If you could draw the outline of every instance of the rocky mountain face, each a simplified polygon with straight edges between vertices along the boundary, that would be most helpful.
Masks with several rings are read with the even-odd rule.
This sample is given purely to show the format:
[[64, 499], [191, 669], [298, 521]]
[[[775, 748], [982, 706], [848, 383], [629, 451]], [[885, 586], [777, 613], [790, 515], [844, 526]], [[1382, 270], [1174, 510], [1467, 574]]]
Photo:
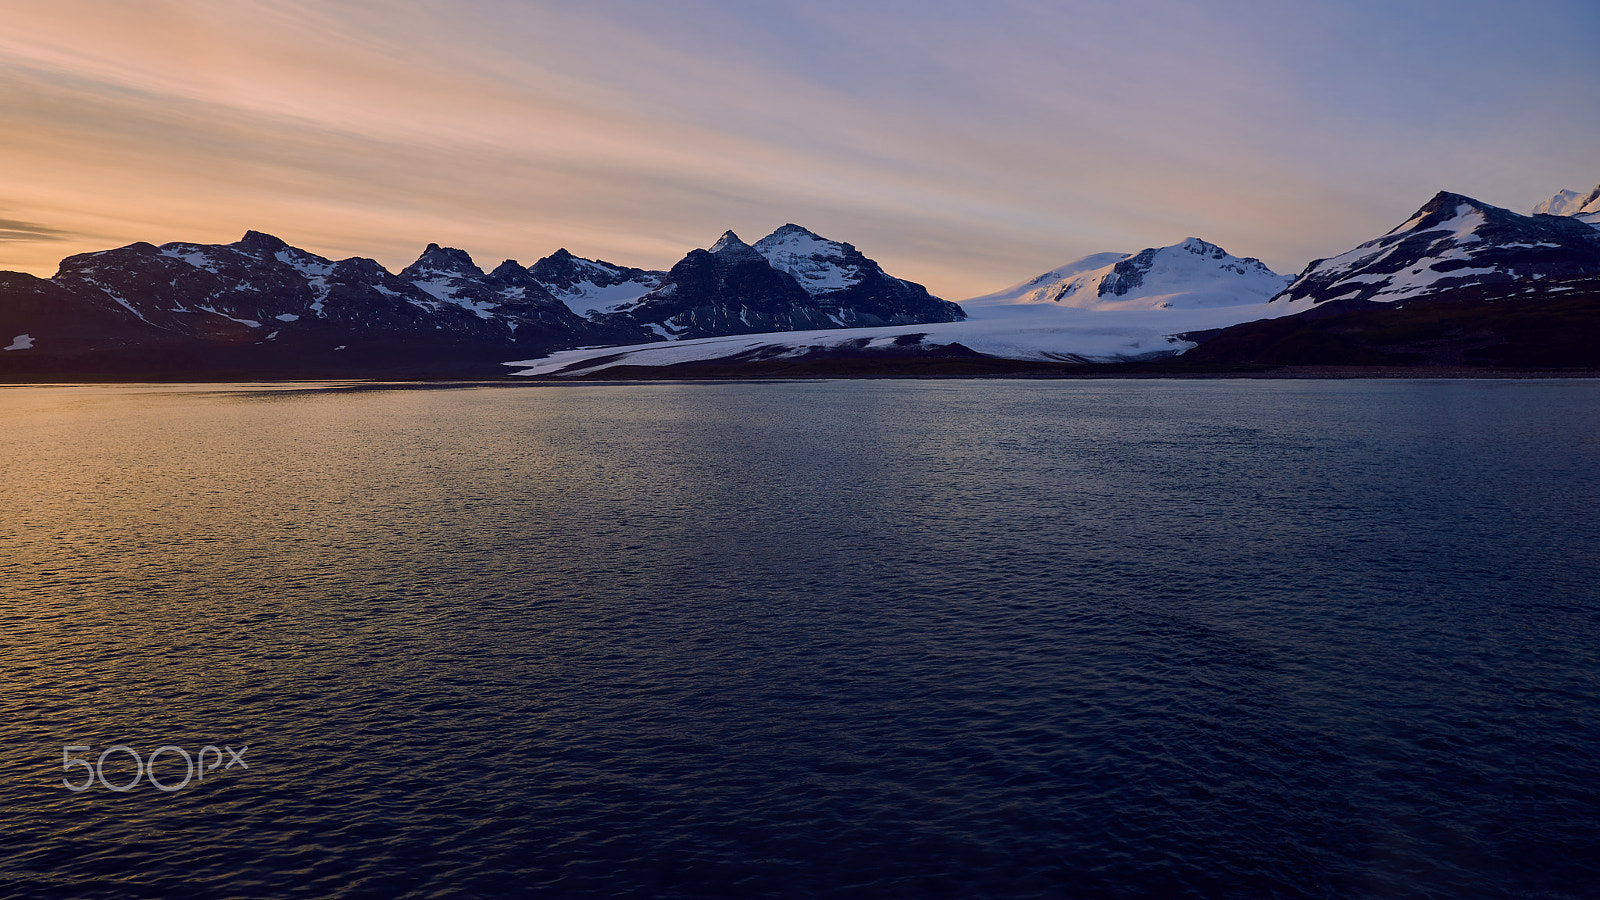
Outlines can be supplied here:
[[730, 234], [709, 251], [694, 250], [670, 272], [653, 272], [575, 257], [563, 249], [527, 268], [510, 259], [486, 273], [464, 251], [430, 244], [415, 262], [394, 274], [372, 259], [329, 260], [253, 230], [232, 245], [142, 243], [67, 258], [51, 280], [5, 272], [0, 278], [0, 341], [0, 371], [116, 370], [149, 374], [203, 370], [228, 375], [388, 374], [398, 376], [503, 374], [501, 362], [571, 346], [632, 344], [683, 337], [830, 327], [897, 316], [960, 316], [959, 307], [930, 297], [918, 286], [891, 278], [847, 245], [824, 242], [861, 275], [841, 295], [816, 298], [791, 275]]
[[1256, 259], [1233, 256], [1218, 246], [1192, 236], [1179, 244], [1158, 248], [1148, 248], [1132, 254], [1106, 253], [1091, 255], [994, 294], [969, 301], [981, 305], [1012, 304], [1051, 304], [1066, 308], [1101, 310], [1165, 309], [1192, 309], [1262, 304], [1283, 290], [1292, 279], [1272, 271]]
[[1367, 302], [1390, 303], [1426, 298], [1447, 298], [1469, 288], [1507, 288], [1537, 296], [1545, 284], [1600, 274], [1600, 230], [1575, 217], [1537, 214], [1525, 216], [1454, 193], [1440, 192], [1404, 223], [1385, 235], [1337, 256], [1312, 262], [1275, 301], [1309, 308], [1333, 302], [1344, 308]]

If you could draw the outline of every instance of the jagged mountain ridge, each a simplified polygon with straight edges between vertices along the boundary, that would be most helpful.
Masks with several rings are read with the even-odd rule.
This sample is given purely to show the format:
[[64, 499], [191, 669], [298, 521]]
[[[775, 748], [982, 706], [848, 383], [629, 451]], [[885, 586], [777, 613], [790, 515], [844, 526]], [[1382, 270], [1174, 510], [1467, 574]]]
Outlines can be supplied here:
[[1, 360], [12, 365], [64, 353], [73, 358], [102, 351], [122, 355], [153, 371], [195, 365], [268, 371], [290, 364], [297, 372], [348, 368], [344, 361], [358, 357], [375, 370], [431, 371], [425, 361], [498, 373], [498, 361], [563, 347], [630, 344], [660, 339], [877, 321], [874, 315], [907, 315], [894, 307], [909, 295], [940, 322], [961, 314], [958, 306], [931, 297], [919, 286], [890, 277], [847, 245], [852, 263], [879, 283], [876, 288], [820, 300], [736, 237], [708, 251], [692, 251], [671, 273], [640, 270], [577, 257], [562, 249], [527, 268], [510, 259], [486, 273], [463, 251], [430, 243], [416, 261], [394, 274], [372, 259], [330, 260], [253, 230], [233, 244], [145, 243], [68, 257], [50, 280], [15, 274], [0, 283], [0, 322], [13, 331]]
[[489, 342], [529, 342], [536, 338], [560, 339], [575, 331], [600, 331], [571, 312], [511, 260], [487, 276], [466, 253], [430, 244], [418, 260], [396, 276], [372, 259], [356, 258], [334, 261], [291, 246], [276, 237], [251, 230], [239, 241], [225, 246], [173, 242], [159, 247], [141, 242], [113, 250], [77, 255], [63, 260], [53, 282], [79, 295], [104, 298], [161, 330], [198, 338], [225, 338], [238, 343], [272, 340], [310, 330], [398, 336], [448, 332], [452, 337]]
[[1092, 310], [1191, 309], [1262, 304], [1285, 288], [1292, 279], [1274, 272], [1256, 259], [1233, 256], [1218, 246], [1192, 236], [1173, 246], [1143, 249], [1137, 253], [1096, 253], [1042, 274], [1030, 280], [967, 302], [982, 305], [1015, 304], [1052, 304], [1060, 307]]

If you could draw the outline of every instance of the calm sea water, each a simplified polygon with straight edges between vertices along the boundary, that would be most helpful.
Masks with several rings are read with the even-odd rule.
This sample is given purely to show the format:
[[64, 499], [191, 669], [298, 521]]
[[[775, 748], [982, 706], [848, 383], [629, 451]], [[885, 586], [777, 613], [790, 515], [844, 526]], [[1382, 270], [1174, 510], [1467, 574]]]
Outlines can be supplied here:
[[1600, 866], [1600, 383], [1588, 381], [1146, 382], [856, 382], [357, 390], [242, 386], [5, 387], [0, 398], [0, 896], [85, 897], [1595, 897]]

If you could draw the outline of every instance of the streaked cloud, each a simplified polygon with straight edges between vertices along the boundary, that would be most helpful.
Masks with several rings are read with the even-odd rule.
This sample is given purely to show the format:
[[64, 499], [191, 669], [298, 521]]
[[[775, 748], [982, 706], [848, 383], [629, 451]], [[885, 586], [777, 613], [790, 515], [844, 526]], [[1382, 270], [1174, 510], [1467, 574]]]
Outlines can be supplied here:
[[75, 233], [32, 222], [4, 218], [0, 218], [0, 243], [11, 242], [60, 242], [80, 237]]
[[370, 255], [397, 269], [431, 240], [463, 247], [488, 266], [507, 256], [529, 261], [558, 247], [623, 263], [661, 267], [730, 227], [752, 239], [789, 220], [855, 243], [895, 272], [955, 299], [993, 289], [1095, 251], [1140, 249], [1198, 235], [1287, 272], [1389, 228], [1441, 187], [1522, 209], [1558, 189], [1600, 182], [1592, 147], [1600, 140], [1600, 51], [1549, 34], [1600, 34], [1600, 11], [1592, 2], [1349, 4], [1210, 2], [840, 2], [774, 5], [711, 0], [624, 2], [180, 0], [4, 0], [6, 27], [0, 34], [1, 209], [60, 228], [60, 240], [6, 242], [0, 266], [49, 273], [61, 255], [136, 240], [228, 241], [255, 227], [330, 256]]

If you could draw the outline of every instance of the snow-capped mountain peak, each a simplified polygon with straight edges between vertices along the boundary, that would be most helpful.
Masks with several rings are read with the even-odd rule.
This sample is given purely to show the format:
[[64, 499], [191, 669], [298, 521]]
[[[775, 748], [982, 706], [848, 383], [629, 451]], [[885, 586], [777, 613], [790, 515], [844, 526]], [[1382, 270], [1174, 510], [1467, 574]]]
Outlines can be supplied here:
[[830, 293], [848, 288], [862, 281], [862, 258], [852, 245], [829, 240], [793, 223], [781, 227], [755, 244], [753, 248], [775, 268], [791, 275], [813, 296]]
[[1104, 253], [1090, 255], [1002, 291], [965, 301], [969, 305], [989, 308], [1022, 304], [1045, 304], [1092, 310], [1187, 309], [1262, 304], [1289, 284], [1290, 278], [1274, 273], [1257, 259], [1235, 257], [1216, 245], [1192, 236], [1173, 246], [1146, 249], [1134, 254]]

